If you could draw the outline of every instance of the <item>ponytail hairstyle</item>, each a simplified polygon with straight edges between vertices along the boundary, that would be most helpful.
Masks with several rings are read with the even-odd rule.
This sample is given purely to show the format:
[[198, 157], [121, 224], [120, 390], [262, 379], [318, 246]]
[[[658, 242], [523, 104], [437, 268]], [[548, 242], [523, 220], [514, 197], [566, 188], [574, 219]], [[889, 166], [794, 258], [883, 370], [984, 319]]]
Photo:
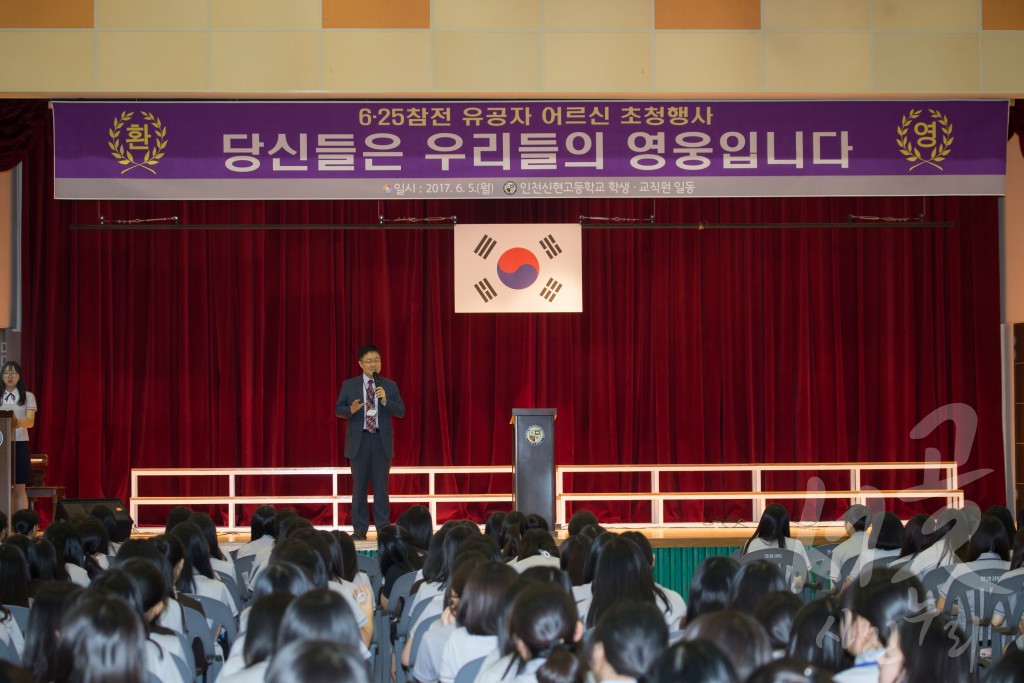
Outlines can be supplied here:
[[516, 655], [512, 664], [518, 663], [518, 674], [522, 673], [527, 662], [541, 658], [546, 661], [536, 672], [538, 683], [580, 683], [586, 673], [576, 651], [576, 644], [581, 628], [575, 601], [558, 586], [537, 583], [529, 585], [518, 594], [513, 602], [509, 627], [509, 631]]

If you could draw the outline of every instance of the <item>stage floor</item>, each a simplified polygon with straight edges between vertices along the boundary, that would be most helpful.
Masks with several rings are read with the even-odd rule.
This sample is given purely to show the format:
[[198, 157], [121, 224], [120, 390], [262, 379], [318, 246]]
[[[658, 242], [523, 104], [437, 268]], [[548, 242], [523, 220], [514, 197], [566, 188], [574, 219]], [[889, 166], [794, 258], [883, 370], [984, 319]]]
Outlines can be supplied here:
[[[639, 531], [647, 537], [654, 548], [699, 548], [738, 547], [751, 537], [756, 527], [754, 523], [738, 524], [727, 524], [716, 523], [681, 527], [667, 527], [605, 526], [607, 530], [620, 533], [626, 531]], [[842, 523], [833, 522], [801, 525], [791, 524], [791, 534], [808, 546], [814, 546], [842, 541], [846, 535]], [[229, 548], [249, 542], [249, 533], [221, 533], [218, 541]], [[366, 541], [356, 541], [357, 550], [376, 550], [376, 533], [371, 530]], [[142, 538], [162, 532], [162, 529], [143, 529], [133, 535]], [[566, 538], [566, 533], [563, 528], [554, 534], [558, 540]]]

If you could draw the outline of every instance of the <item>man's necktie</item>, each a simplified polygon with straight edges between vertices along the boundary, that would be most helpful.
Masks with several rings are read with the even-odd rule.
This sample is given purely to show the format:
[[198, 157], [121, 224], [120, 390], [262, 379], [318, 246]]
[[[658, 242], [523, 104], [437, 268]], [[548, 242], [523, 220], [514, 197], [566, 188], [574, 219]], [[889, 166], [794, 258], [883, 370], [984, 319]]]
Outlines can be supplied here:
[[[366, 407], [368, 411], [375, 410], [376, 404], [375, 387], [372, 378], [367, 384], [367, 390]], [[366, 429], [371, 432], [375, 432], [377, 428], [376, 414], [366, 416]]]

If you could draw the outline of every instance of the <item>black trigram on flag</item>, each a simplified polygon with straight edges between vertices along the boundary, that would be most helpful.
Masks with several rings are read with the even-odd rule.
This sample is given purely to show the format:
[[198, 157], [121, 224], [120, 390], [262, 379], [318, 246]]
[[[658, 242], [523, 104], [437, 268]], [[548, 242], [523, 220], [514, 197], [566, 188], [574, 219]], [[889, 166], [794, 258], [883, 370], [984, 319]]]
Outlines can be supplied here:
[[489, 256], [497, 243], [494, 239], [485, 234], [480, 241], [473, 252], [485, 260], [489, 257]]
[[474, 287], [485, 303], [486, 303], [495, 298], [497, 295], [496, 291], [486, 278], [485, 278], [475, 284]]
[[562, 287], [562, 284], [556, 280], [549, 278], [546, 284], [540, 293], [540, 296], [550, 302], [552, 302], [560, 291]]
[[540, 241], [540, 245], [543, 249], [549, 259], [553, 259], [558, 255], [562, 253], [562, 249], [557, 243], [553, 235], [549, 234], [547, 237]]

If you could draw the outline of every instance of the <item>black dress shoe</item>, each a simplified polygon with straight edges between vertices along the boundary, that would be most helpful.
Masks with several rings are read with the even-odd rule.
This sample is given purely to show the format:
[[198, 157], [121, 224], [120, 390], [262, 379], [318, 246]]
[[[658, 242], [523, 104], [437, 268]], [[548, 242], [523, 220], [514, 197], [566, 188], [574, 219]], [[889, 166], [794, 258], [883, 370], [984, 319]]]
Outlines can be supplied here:
[[355, 540], [367, 540], [367, 535], [366, 531], [354, 531], [351, 537]]

